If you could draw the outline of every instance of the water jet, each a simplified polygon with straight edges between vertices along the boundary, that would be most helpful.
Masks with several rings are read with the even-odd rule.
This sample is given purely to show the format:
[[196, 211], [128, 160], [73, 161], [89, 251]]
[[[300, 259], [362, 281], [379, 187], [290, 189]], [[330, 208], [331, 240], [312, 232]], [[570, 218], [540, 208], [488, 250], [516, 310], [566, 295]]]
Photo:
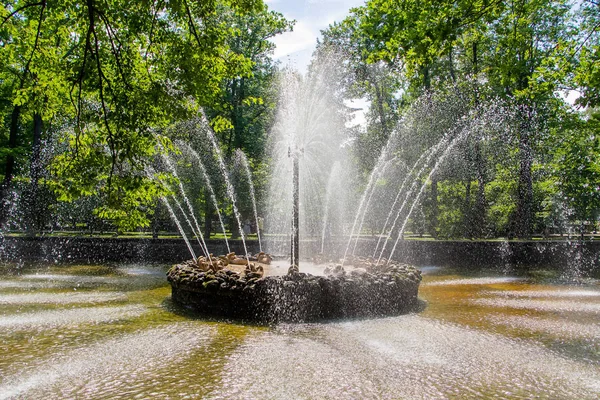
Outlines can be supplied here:
[[[323, 70], [308, 76], [303, 84], [292, 74], [285, 80], [277, 125], [274, 130], [275, 177], [272, 183], [272, 196], [267, 214], [278, 237], [286, 237], [278, 230], [289, 226], [289, 262], [285, 260], [279, 265], [287, 274], [278, 273], [272, 265], [257, 262], [260, 257], [247, 254], [235, 262], [225, 256], [213, 257], [214, 263], [202, 256], [174, 266], [168, 271], [168, 280], [172, 287], [172, 298], [177, 303], [207, 315], [263, 322], [299, 322], [332, 319], [397, 315], [414, 310], [418, 301], [418, 289], [421, 278], [420, 271], [411, 266], [391, 260], [377, 260], [345, 255], [339, 262], [315, 264], [311, 274], [303, 271], [303, 260], [313, 258], [318, 252], [300, 249], [311, 246], [313, 241], [307, 229], [325, 232], [325, 224], [314, 219], [306, 224], [309, 208], [319, 201], [319, 207], [329, 208], [330, 200], [320, 201], [324, 193], [318, 184], [331, 180], [322, 178], [321, 167], [341, 169], [341, 162], [349, 156], [340, 148], [341, 136], [331, 138], [332, 134], [343, 130], [331, 109], [333, 101], [322, 78], [327, 71]], [[222, 173], [226, 177], [225, 166], [206, 118], [202, 116], [201, 123], [214, 147]], [[238, 149], [237, 156], [245, 166], [247, 178], [251, 178], [243, 153]], [[267, 239], [266, 247], [282, 254], [277, 243]], [[385, 170], [387, 166], [377, 166], [371, 177], [371, 184], [376, 180], [376, 171]], [[226, 180], [231, 199], [235, 199], [232, 185]], [[235, 216], [241, 228], [239, 213], [233, 200]], [[387, 150], [378, 158], [389, 163]], [[258, 221], [256, 203], [253, 196], [254, 217]], [[325, 245], [324, 233], [320, 243], [322, 252]], [[362, 204], [368, 195], [370, 202], [373, 191], [363, 196]], [[306, 231], [307, 240], [300, 240]], [[236, 268], [236, 264], [242, 264], [243, 268]], [[276, 210], [287, 210], [280, 214]], [[332, 210], [327, 210], [321, 216], [325, 215]]]

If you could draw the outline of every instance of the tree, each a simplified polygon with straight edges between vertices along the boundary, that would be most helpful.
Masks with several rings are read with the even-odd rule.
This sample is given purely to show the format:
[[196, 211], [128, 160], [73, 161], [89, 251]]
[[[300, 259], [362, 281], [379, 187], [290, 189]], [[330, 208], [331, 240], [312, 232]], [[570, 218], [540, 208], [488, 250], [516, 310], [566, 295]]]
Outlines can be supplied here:
[[369, 157], [368, 154], [375, 154], [381, 151], [398, 121], [399, 115], [398, 110], [400, 103], [397, 98], [401, 88], [402, 80], [400, 75], [393, 65], [382, 61], [371, 63], [367, 60], [369, 49], [374, 47], [370, 37], [361, 34], [359, 30], [360, 18], [360, 9], [354, 9], [355, 14], [348, 17], [341, 22], [330, 25], [326, 30], [322, 31], [323, 39], [318, 41], [316, 53], [318, 57], [335, 57], [340, 60], [342, 71], [342, 79], [339, 84], [345, 98], [357, 98], [367, 100], [371, 105], [367, 114], [367, 123], [366, 132], [358, 137], [358, 143], [356, 148], [361, 150], [357, 157], [361, 162], [363, 169], [369, 170], [373, 168], [374, 157]]
[[505, 97], [517, 111], [516, 139], [519, 153], [519, 169], [517, 191], [517, 205], [514, 218], [514, 231], [518, 236], [527, 237], [531, 235], [534, 221], [533, 172], [536, 152], [555, 112], [551, 111], [551, 106], [555, 98], [554, 85], [540, 85], [535, 81], [536, 72], [553, 53], [558, 44], [569, 36], [570, 30], [567, 23], [569, 15], [569, 5], [562, 1], [517, 0], [508, 2], [504, 12], [494, 25], [492, 43], [494, 50], [486, 60], [487, 75], [491, 87], [501, 96]]
[[[515, 233], [527, 237], [532, 233], [534, 204], [533, 191], [533, 170], [539, 148], [561, 104], [555, 93], [558, 83], [564, 79], [564, 72], [551, 75], [549, 83], [539, 79], [539, 69], [550, 64], [557, 49], [573, 35], [569, 3], [565, 1], [533, 0], [491, 1], [408, 1], [370, 0], [364, 8], [355, 9], [353, 14], [358, 18], [358, 36], [367, 36], [372, 46], [364, 51], [368, 62], [383, 60], [393, 64], [402, 71], [407, 83], [407, 90], [404, 95], [408, 101], [426, 90], [440, 90], [448, 82], [471, 81], [476, 87], [471, 101], [474, 107], [486, 97], [498, 97], [520, 112], [515, 127], [515, 142], [519, 156], [519, 171], [516, 198], [517, 204], [513, 218]], [[486, 207], [485, 186], [489, 180], [481, 140], [475, 135], [472, 146], [468, 147], [473, 162], [478, 189], [477, 200], [475, 204], [476, 226], [482, 226]], [[437, 193], [434, 180], [431, 192]], [[465, 192], [470, 194], [470, 183]]]
[[[241, 149], [251, 158], [250, 163], [257, 169], [262, 169], [266, 157], [265, 148], [268, 130], [272, 122], [277, 97], [276, 76], [277, 68], [272, 56], [275, 46], [270, 39], [277, 35], [292, 29], [294, 22], [287, 20], [279, 13], [264, 9], [256, 12], [242, 15], [229, 11], [224, 12], [224, 18], [228, 21], [227, 25], [232, 27], [234, 33], [226, 40], [232, 52], [249, 60], [253, 64], [248, 75], [232, 76], [222, 80], [219, 98], [205, 108], [215, 127], [226, 156], [229, 161], [233, 161], [233, 156], [236, 149]], [[205, 234], [207, 237], [212, 229], [211, 220], [216, 210], [205, 192], [202, 200], [205, 217]], [[244, 219], [248, 218], [253, 219], [250, 198], [241, 197], [237, 199]], [[263, 197], [259, 195], [266, 189], [258, 183], [256, 187], [259, 205]], [[232, 232], [237, 232], [238, 228], [235, 218], [230, 218]], [[215, 182], [221, 182], [222, 178], [216, 177]], [[232, 172], [235, 176], [235, 165]]]
[[275, 47], [274, 43], [269, 40], [279, 34], [292, 30], [295, 21], [286, 20], [280, 13], [264, 9], [253, 13], [242, 15], [231, 12], [226, 13], [228, 24], [233, 30], [233, 34], [228, 38], [227, 42], [231, 51], [241, 57], [250, 61], [252, 65], [249, 74], [229, 77], [221, 82], [222, 89], [218, 100], [211, 104], [212, 114], [229, 122], [220, 129], [227, 156], [231, 157], [235, 149], [242, 149], [252, 157], [261, 158], [263, 155], [267, 129], [274, 110], [276, 97], [274, 87], [276, 64], [271, 58]]
[[91, 0], [85, 2], [45, 0], [37, 3], [18, 0], [0, 7], [2, 76], [13, 75], [11, 79], [2, 81], [3, 104], [11, 104], [9, 128], [9, 150], [6, 161], [3, 195], [8, 191], [15, 172], [15, 152], [25, 125], [23, 110], [30, 112], [30, 119], [39, 114], [51, 124], [59, 109], [70, 118], [64, 135], [60, 138], [64, 151], [56, 157], [52, 170], [55, 178], [51, 184], [61, 200], [69, 201], [84, 196], [99, 194], [102, 198], [102, 206], [95, 211], [100, 217], [112, 219], [124, 226], [147, 225], [146, 210], [156, 196], [163, 192], [163, 186], [148, 176], [146, 167], [156, 153], [157, 137], [155, 130], [196, 112], [198, 105], [205, 105], [219, 98], [222, 80], [227, 76], [249, 76], [252, 61], [230, 50], [227, 40], [233, 33], [220, 12], [226, 6], [233, 14], [261, 10], [265, 7], [260, 0], [246, 0], [150, 2], [139, 1], [122, 4], [118, 1], [102, 2]]
[[555, 155], [555, 159], [557, 174], [557, 186], [563, 201], [572, 212], [571, 218], [582, 222], [595, 220], [600, 212], [600, 161], [598, 157], [600, 153], [600, 114], [593, 112], [587, 121], [576, 120], [571, 129], [564, 132]]
[[[382, 134], [375, 136], [375, 142], [383, 145], [399, 118], [401, 104], [404, 108], [424, 92], [433, 89], [445, 90], [448, 82], [458, 86], [458, 80], [467, 78], [473, 80], [478, 73], [477, 62], [477, 43], [479, 30], [500, 8], [498, 4], [485, 2], [423, 2], [409, 1], [397, 2], [376, 0], [368, 2], [366, 6], [352, 10], [353, 14], [341, 24], [331, 26], [324, 34], [324, 45], [334, 45], [353, 55], [348, 63], [354, 70], [358, 87], [371, 88], [371, 113], [379, 116]], [[482, 226], [485, 209], [485, 168], [479, 141], [475, 140], [472, 157], [478, 183], [478, 192], [475, 209], [480, 217], [472, 221], [477, 226]], [[437, 201], [432, 198], [431, 218], [435, 219]], [[432, 178], [432, 196], [437, 192], [437, 175]], [[466, 198], [470, 196], [471, 178], [466, 183]], [[472, 50], [472, 59], [459, 56]], [[467, 50], [459, 48], [465, 42], [472, 46]], [[472, 107], [477, 105], [477, 94], [474, 95]], [[436, 221], [432, 221], [430, 225], [435, 232]], [[372, 135], [368, 135], [368, 141], [373, 141]]]
[[369, 50], [368, 61], [384, 60], [398, 65], [403, 69], [409, 84], [409, 93], [418, 94], [424, 89], [429, 89], [444, 76], [450, 78], [455, 73], [452, 55], [458, 38], [480, 23], [492, 21], [503, 7], [502, 2], [481, 0], [475, 1], [437, 1], [431, 0], [423, 1], [409, 0], [398, 2], [387, 0], [370, 0], [361, 14], [360, 31], [373, 40], [373, 47]]
[[[600, 5], [597, 1], [591, 0], [582, 1], [581, 10], [581, 16], [582, 20], [581, 27], [581, 37], [574, 51], [580, 51], [579, 64], [575, 72], [574, 80], [578, 87], [582, 91], [582, 95], [577, 101], [578, 105], [586, 107], [596, 107], [600, 106]], [[575, 53], [572, 57], [578, 56]]]

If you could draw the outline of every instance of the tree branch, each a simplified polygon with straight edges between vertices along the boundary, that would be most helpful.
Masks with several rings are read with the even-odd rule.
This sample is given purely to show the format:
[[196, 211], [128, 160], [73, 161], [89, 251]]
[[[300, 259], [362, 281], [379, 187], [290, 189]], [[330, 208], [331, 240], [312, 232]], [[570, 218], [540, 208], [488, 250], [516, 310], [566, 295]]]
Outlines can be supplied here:
[[27, 4], [17, 9], [11, 13], [3, 19], [2, 23], [0, 23], [0, 27], [4, 25], [8, 20], [16, 14], [25, 9], [36, 6], [41, 6], [45, 7], [47, 2], [43, 1], [42, 2]]
[[571, 57], [571, 59], [575, 57], [575, 56], [583, 47], [591, 37], [600, 27], [600, 21], [594, 25], [587, 36], [578, 46], [575, 50]]
[[151, 24], [150, 31], [148, 37], [149, 42], [148, 46], [145, 51], [144, 55], [144, 59], [146, 60], [151, 47], [152, 47], [153, 43], [155, 25], [157, 21], [158, 10], [162, 7], [160, 7], [160, 2], [159, 2], [153, 11], [152, 19]]
[[[88, 54], [91, 49], [91, 24], [87, 31], [82, 65], [77, 80], [74, 82], [70, 92], [71, 101], [77, 111], [76, 120], [77, 127], [79, 128], [76, 133], [75, 142], [75, 156], [77, 156], [79, 147], [79, 137], [81, 130], [81, 119], [82, 97], [82, 91], [83, 79], [85, 75]], [[77, 101], [76, 105], [72, 97], [72, 93], [76, 85], [78, 86]]]
[[37, 49], [41, 32], [42, 21], [43, 19], [43, 15], [46, 5], [46, 1], [42, 1], [42, 9], [40, 10], [40, 14], [38, 24], [34, 45], [32, 51], [28, 60], [24, 68], [23, 74], [21, 78], [21, 82], [20, 87], [23, 88], [26, 74], [29, 72], [29, 68], [34, 55]]
[[93, 53], [95, 57], [98, 76], [99, 90], [99, 94], [103, 112], [103, 117], [108, 136], [108, 143], [111, 155], [111, 168], [107, 182], [108, 188], [110, 189], [116, 165], [116, 154], [114, 138], [108, 118], [108, 111], [104, 94], [104, 84], [105, 76], [103, 72], [100, 58], [99, 43], [95, 28], [95, 15], [94, 17], [95, 8], [92, 0], [87, 0], [89, 21], [91, 33], [94, 38], [94, 46]]
[[[126, 78], [122, 64], [121, 57], [121, 50], [122, 45], [114, 31], [108, 19], [105, 15], [101, 10], [95, 9], [96, 13], [100, 16], [100, 18], [104, 23], [111, 46], [111, 50], [115, 59], [116, 64], [122, 79], [126, 87], [131, 90], [132, 88], [128, 82]], [[115, 46], [115, 39], [118, 43], [118, 47]]]
[[202, 44], [192, 17], [191, 12], [188, 5], [187, 0], [183, 0], [184, 4], [188, 18], [188, 23], [191, 29], [193, 35], [197, 42], [198, 46], [202, 47]]

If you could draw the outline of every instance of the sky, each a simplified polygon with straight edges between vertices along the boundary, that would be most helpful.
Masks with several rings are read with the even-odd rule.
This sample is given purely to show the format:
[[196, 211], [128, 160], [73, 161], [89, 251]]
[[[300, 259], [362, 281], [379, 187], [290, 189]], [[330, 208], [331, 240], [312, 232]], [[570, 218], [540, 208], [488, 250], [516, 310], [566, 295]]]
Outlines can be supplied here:
[[[320, 32], [334, 22], [340, 22], [348, 15], [351, 8], [364, 5], [365, 0], [265, 0], [270, 10], [282, 13], [286, 19], [297, 20], [292, 31], [277, 36], [272, 40], [277, 46], [274, 53], [274, 58], [280, 61], [283, 66], [290, 66], [302, 73], [306, 72], [313, 52], [316, 46], [317, 38], [322, 37]], [[357, 109], [353, 114], [353, 119], [348, 122], [348, 126], [359, 125], [366, 126], [365, 113], [369, 106], [369, 102], [365, 99], [354, 99], [345, 102], [347, 106]]]
[[293, 32], [288, 32], [274, 38], [273, 41], [277, 47], [273, 56], [284, 65], [289, 65], [301, 72], [306, 72], [312, 53], [315, 49], [316, 43], [322, 29], [326, 29], [331, 23], [343, 20], [349, 13], [350, 8], [364, 5], [365, 0], [265, 0], [270, 10], [282, 13], [287, 19], [296, 20]]
[[[264, 0], [270, 10], [282, 13], [287, 19], [296, 20], [293, 31], [276, 36], [272, 40], [277, 46], [273, 57], [280, 61], [283, 66], [290, 66], [302, 73], [306, 72], [313, 52], [316, 46], [317, 38], [321, 37], [320, 31], [327, 28], [331, 23], [341, 21], [348, 15], [351, 8], [364, 5], [365, 0]], [[349, 107], [362, 109], [354, 113], [354, 118], [349, 125], [365, 125], [365, 112], [370, 104], [364, 99], [355, 99], [346, 102]], [[580, 94], [574, 91], [561, 94], [571, 105]]]

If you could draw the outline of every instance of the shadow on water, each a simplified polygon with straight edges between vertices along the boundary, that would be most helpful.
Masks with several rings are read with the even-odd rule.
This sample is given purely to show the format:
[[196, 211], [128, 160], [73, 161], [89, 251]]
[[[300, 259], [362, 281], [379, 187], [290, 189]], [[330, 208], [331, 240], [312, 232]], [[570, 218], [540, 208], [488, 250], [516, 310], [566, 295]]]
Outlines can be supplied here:
[[[13, 288], [0, 287], [0, 300], [31, 301], [30, 297], [43, 298], [44, 302], [15, 304], [14, 310], [3, 307], [0, 317], [0, 352], [4, 354], [0, 361], [0, 398], [46, 398], [50, 397], [95, 398], [113, 398], [127, 394], [128, 399], [140, 395], [145, 397], [152, 391], [155, 396], [163, 397], [187, 395], [206, 397], [221, 386], [220, 377], [229, 357], [245, 341], [247, 336], [263, 331], [262, 327], [197, 318], [171, 302], [163, 267], [75, 265], [61, 266], [34, 265], [19, 269], [20, 274], [2, 274], [0, 281], [14, 283]], [[123, 295], [116, 301], [103, 301], [97, 304], [82, 302], [63, 304], [66, 298], [74, 293], [70, 286], [77, 282], [87, 282], [88, 286], [75, 292], [88, 295], [105, 293], [105, 289]], [[44, 284], [40, 286], [31, 287], [31, 282]]]
[[422, 316], [473, 328], [482, 331], [492, 332], [519, 340], [528, 340], [573, 360], [583, 361], [596, 365], [600, 364], [600, 328], [597, 323], [600, 312], [600, 282], [593, 278], [568, 279], [557, 271], [540, 269], [527, 271], [521, 274], [509, 274], [493, 269], [466, 270], [459, 268], [443, 268], [433, 270], [425, 275], [419, 295], [429, 303]]
[[[275, 328], [282, 325], [294, 325], [294, 323], [264, 322], [253, 320], [248, 320], [239, 318], [224, 318], [209, 314], [204, 314], [196, 309], [179, 304], [173, 301], [171, 297], [167, 297], [161, 303], [161, 307], [172, 314], [191, 320], [219, 323], [258, 328]], [[397, 315], [365, 317], [360, 317], [337, 319], [324, 319], [313, 322], [300, 323], [300, 325], [309, 325], [313, 324], [318, 325], [346, 322], [357, 322], [390, 317], [396, 317], [401, 315], [422, 313], [428, 307], [428, 302], [420, 298], [414, 306], [404, 310]]]
[[541, 266], [536, 267], [528, 266], [513, 266], [495, 267], [477, 266], [479, 267], [467, 266], [463, 267], [457, 266], [448, 267], [444, 266], [434, 266], [429, 265], [419, 267], [422, 271], [422, 275], [437, 276], [459, 275], [465, 277], [489, 277], [493, 276], [502, 277], [511, 277], [518, 278], [528, 283], [537, 284], [562, 285], [600, 285], [600, 270], [594, 273], [584, 274], [569, 273], [568, 271], [558, 270], [554, 268], [545, 268]]
[[202, 313], [192, 308], [184, 306], [174, 302], [170, 296], [163, 300], [160, 304], [163, 309], [168, 312], [183, 318], [190, 320], [210, 323], [225, 324], [234, 326], [254, 328], [265, 328], [271, 326], [269, 323], [263, 323], [241, 319], [225, 318], [221, 318], [217, 316]]

